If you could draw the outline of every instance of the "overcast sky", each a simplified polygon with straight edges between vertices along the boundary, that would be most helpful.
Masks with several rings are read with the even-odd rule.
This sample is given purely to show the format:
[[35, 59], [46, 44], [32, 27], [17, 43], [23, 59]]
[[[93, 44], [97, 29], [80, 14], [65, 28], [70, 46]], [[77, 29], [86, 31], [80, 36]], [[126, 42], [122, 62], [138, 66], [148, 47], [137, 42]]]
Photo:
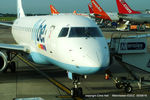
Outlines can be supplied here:
[[[78, 12], [82, 13], [83, 12], [88, 12], [88, 8], [87, 6], [90, 1], [91, 0], [22, 0], [23, 2], [23, 7], [25, 11], [25, 13], [37, 13], [48, 14], [50, 13], [49, 6], [50, 4], [54, 5], [56, 9], [60, 12], [65, 13], [69, 13], [74, 11], [75, 9]], [[16, 1], [18, 0], [0, 0], [0, 13], [16, 13]], [[141, 10], [150, 9], [150, 0], [125, 0], [131, 8], [137, 10]], [[105, 11], [110, 12], [118, 12], [116, 4], [116, 0], [96, 0], [101, 6]]]

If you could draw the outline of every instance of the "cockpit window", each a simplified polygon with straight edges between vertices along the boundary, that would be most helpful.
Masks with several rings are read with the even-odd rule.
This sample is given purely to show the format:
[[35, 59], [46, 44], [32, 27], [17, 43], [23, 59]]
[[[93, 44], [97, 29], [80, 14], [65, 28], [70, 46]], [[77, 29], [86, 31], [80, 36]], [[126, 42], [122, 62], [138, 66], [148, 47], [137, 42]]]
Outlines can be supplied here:
[[100, 30], [96, 27], [72, 27], [70, 31], [69, 37], [103, 37], [103, 35], [102, 35]]
[[62, 28], [58, 37], [66, 37], [68, 33], [69, 28], [65, 27], [67, 28]]

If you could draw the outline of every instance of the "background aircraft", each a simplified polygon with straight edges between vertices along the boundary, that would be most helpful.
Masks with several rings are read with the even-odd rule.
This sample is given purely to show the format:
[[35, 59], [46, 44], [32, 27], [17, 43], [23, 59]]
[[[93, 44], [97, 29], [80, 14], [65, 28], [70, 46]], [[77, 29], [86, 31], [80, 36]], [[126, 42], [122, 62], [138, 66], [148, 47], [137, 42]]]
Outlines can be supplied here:
[[120, 14], [141, 14], [141, 12], [140, 11], [136, 11], [132, 10], [124, 0], [116, 0], [117, 5], [119, 13]]
[[92, 5], [94, 13], [96, 18], [98, 18], [111, 21], [119, 21], [118, 14], [116, 13], [109, 12], [105, 12], [96, 1], [97, 0], [91, 0]]
[[90, 10], [90, 14], [88, 13], [77, 13], [75, 9], [75, 11], [72, 12], [74, 13], [59, 13], [58, 9], [57, 11], [56, 8], [52, 5], [50, 5], [51, 14], [55, 15], [62, 14], [72, 14], [82, 16], [89, 18], [91, 18], [93, 15], [92, 10], [93, 9], [89, 7], [91, 6], [88, 6]]
[[127, 20], [131, 22], [133, 22], [139, 24], [150, 23], [150, 14], [142, 13], [141, 12], [132, 10], [124, 0], [116, 0], [117, 5], [119, 13], [119, 18], [123, 18], [121, 19]]
[[90, 14], [94, 14], [93, 8], [91, 4], [88, 4], [88, 6]]
[[12, 66], [15, 67], [15, 62], [12, 61], [13, 57], [13, 53], [14, 51], [17, 55], [19, 53], [23, 55], [29, 60], [35, 63], [40, 64], [44, 64], [48, 65], [53, 64], [63, 69], [68, 71], [68, 74], [69, 78], [74, 80], [74, 87], [76, 87], [72, 89], [72, 94], [76, 94], [80, 95], [82, 94], [82, 90], [83, 89], [79, 88], [78, 89], [79, 75], [86, 75], [95, 73], [105, 68], [109, 65], [109, 49], [106, 41], [101, 31], [97, 25], [90, 19], [82, 16], [70, 15], [60, 15], [52, 16], [48, 15], [44, 16], [25, 16], [22, 6], [22, 0], [17, 0], [17, 18], [14, 22], [13, 24], [0, 23], [2, 25], [11, 26], [12, 28], [12, 33], [14, 38], [18, 44], [15, 45], [11, 44], [4, 44], [0, 43], [0, 57], [0, 61], [1, 61], [0, 65], [1, 71], [8, 67], [7, 64]]
[[56, 14], [60, 14], [55, 8], [53, 5], [50, 5], [51, 14], [54, 14], [52, 15]]

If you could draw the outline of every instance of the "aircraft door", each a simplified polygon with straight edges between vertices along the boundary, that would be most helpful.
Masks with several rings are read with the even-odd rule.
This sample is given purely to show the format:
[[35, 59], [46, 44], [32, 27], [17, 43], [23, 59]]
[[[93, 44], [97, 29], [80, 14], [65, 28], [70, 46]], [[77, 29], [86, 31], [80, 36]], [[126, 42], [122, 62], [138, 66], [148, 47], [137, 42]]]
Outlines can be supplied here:
[[55, 45], [54, 39], [55, 41], [55, 38], [53, 34], [55, 29], [55, 26], [54, 25], [50, 26], [50, 29], [48, 31], [48, 33], [46, 37], [47, 39], [46, 38], [47, 42], [47, 47], [49, 53], [50, 51], [50, 54], [53, 54], [55, 49], [56, 43]]

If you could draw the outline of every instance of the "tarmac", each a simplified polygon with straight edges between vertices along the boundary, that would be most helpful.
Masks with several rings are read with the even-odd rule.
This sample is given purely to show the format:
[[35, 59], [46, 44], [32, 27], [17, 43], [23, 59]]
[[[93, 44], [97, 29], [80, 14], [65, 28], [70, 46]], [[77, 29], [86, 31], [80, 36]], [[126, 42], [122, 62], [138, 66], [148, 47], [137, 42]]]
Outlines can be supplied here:
[[[12, 100], [15, 98], [23, 98], [40, 97], [44, 99], [45, 100], [74, 100], [71, 98], [60, 98], [59, 96], [69, 95], [63, 91], [59, 88], [50, 82], [44, 77], [31, 68], [26, 64], [25, 64], [17, 58], [14, 59], [17, 63], [17, 72], [12, 74], [9, 70], [7, 73], [0, 73], [0, 100]], [[120, 99], [124, 100], [128, 99], [137, 100], [141, 100], [141, 99], [145, 100], [149, 100], [150, 98], [150, 86], [144, 86], [140, 91], [138, 88], [137, 84], [133, 84], [133, 92], [130, 94], [126, 94], [124, 90], [120, 88], [120, 90], [116, 88], [114, 82], [111, 80], [105, 80], [104, 78], [105, 74], [104, 72], [106, 71], [102, 71], [92, 75], [89, 75], [87, 79], [81, 79], [81, 83], [80, 87], [82, 87], [86, 98], [83, 99], [86, 100], [106, 100], [110, 99], [115, 100], [120, 100]], [[37, 68], [41, 70], [47, 74], [49, 76], [53, 78], [65, 86], [70, 89], [73, 87], [72, 80], [67, 79], [67, 74], [65, 70], [59, 68], [59, 67], [52, 65], [48, 66], [37, 66]], [[0, 43], [3, 43], [14, 44], [15, 42], [11, 33], [11, 28], [9, 27], [0, 26]], [[111, 66], [109, 66], [114, 76], [117, 77], [125, 76], [129, 78], [132, 78], [127, 72], [118, 62], [114, 61]], [[113, 33], [118, 32], [111, 28], [102, 28], [103, 33], [106, 38], [110, 38]], [[136, 69], [138, 76], [140, 72], [140, 75], [145, 76], [150, 76], [148, 73], [141, 72]], [[149, 32], [150, 32], [149, 30], [144, 33]]]

